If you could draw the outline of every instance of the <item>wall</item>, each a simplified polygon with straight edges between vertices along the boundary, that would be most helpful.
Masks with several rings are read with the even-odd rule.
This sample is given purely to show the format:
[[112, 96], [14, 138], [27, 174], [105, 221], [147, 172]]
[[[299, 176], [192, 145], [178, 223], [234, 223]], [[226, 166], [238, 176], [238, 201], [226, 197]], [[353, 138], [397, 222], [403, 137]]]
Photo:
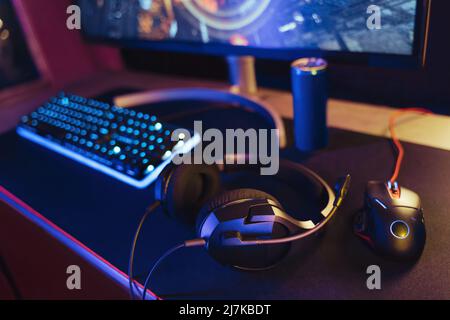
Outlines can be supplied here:
[[96, 72], [104, 70], [118, 70], [122, 68], [122, 62], [118, 50], [111, 48], [89, 44], [84, 41], [79, 31], [69, 30], [66, 26], [66, 20], [68, 16], [66, 12], [67, 8], [74, 1], [68, 0], [15, 0], [13, 1], [26, 34], [37, 64], [44, 76], [48, 80], [55, 86], [59, 87], [88, 76]]

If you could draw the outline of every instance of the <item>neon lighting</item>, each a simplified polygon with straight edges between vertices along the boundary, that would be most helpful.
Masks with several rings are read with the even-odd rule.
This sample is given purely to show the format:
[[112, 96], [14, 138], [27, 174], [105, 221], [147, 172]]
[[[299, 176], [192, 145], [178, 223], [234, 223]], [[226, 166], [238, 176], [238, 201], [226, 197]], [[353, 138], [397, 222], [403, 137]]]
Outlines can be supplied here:
[[379, 200], [380, 199], [375, 198], [375, 202], [376, 202], [385, 209], [387, 209], [387, 207], [384, 203]]

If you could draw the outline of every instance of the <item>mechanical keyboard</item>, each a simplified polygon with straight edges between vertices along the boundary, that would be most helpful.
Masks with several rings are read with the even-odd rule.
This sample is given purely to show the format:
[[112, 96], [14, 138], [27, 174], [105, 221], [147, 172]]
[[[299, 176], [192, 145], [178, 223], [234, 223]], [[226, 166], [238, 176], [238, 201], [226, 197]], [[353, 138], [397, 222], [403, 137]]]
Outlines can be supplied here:
[[166, 165], [170, 163], [175, 155], [187, 153], [200, 142], [200, 137], [196, 134], [187, 135], [180, 133], [176, 140], [172, 142], [172, 134], [175, 130], [180, 128], [159, 122], [156, 116], [110, 105], [106, 103], [70, 94], [62, 93], [54, 97], [29, 115], [23, 117], [17, 128], [17, 132], [20, 136], [111, 176], [137, 188], [144, 188], [150, 185], [158, 176]]

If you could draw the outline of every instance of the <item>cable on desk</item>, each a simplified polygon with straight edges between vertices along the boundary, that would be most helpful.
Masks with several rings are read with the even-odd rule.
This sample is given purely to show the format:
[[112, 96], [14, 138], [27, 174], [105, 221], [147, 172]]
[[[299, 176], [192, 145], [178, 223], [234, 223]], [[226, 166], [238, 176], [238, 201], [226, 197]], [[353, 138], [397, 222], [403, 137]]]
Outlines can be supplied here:
[[407, 113], [431, 114], [433, 113], [427, 109], [421, 108], [408, 108], [406, 109], [398, 110], [391, 115], [389, 121], [389, 129], [392, 140], [395, 147], [397, 151], [397, 158], [395, 168], [393, 173], [389, 181], [393, 184], [397, 181], [400, 171], [405, 152], [403, 147], [395, 132], [395, 127], [397, 119]]
[[206, 243], [206, 241], [202, 239], [192, 239], [194, 240], [189, 240], [182, 243], [172, 248], [164, 253], [156, 262], [150, 270], [148, 274], [147, 275], [144, 285], [144, 290], [142, 294], [142, 300], [146, 300], [146, 293], [149, 285], [150, 279], [153, 273], [162, 262], [169, 256], [178, 250], [182, 248], [195, 247], [204, 246]]
[[157, 201], [156, 202], [149, 206], [146, 210], [144, 214], [141, 219], [137, 229], [135, 233], [130, 252], [129, 261], [128, 271], [129, 281], [130, 299], [133, 300], [135, 299], [133, 285], [136, 286], [135, 282], [133, 278], [133, 271], [135, 251], [138, 239], [143, 225], [146, 220], [150, 214], [156, 210], [159, 206], [161, 202]]

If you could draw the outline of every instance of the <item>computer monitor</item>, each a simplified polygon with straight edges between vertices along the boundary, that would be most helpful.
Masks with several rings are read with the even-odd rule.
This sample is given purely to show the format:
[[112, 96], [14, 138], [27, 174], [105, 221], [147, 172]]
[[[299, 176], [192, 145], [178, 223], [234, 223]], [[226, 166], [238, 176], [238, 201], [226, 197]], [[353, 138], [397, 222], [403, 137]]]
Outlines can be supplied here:
[[430, 0], [228, 0], [78, 0], [82, 10], [82, 28], [85, 35], [91, 39], [117, 42], [122, 46], [200, 53], [227, 55], [251, 55], [256, 57], [291, 60], [306, 56], [319, 56], [334, 60], [375, 65], [404, 66], [416, 66], [423, 63], [426, 44], [427, 23]]

